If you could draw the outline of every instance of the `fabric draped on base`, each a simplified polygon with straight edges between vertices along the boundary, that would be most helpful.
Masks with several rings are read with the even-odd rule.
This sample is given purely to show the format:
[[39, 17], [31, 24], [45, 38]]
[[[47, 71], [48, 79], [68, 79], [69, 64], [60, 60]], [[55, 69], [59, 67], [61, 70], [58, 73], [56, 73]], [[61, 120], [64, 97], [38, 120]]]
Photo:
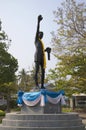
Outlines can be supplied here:
[[38, 92], [30, 92], [26, 93], [25, 91], [25, 93], [20, 91], [18, 93], [18, 98], [17, 102], [18, 106], [22, 106], [23, 102], [24, 103], [28, 106], [34, 106], [38, 104], [40, 101], [40, 106], [45, 106], [46, 102], [51, 102], [49, 103], [55, 104], [59, 103], [61, 100], [61, 104], [63, 105], [66, 104], [64, 96], [64, 91], [62, 90], [58, 92], [52, 92], [45, 89], [42, 89]]

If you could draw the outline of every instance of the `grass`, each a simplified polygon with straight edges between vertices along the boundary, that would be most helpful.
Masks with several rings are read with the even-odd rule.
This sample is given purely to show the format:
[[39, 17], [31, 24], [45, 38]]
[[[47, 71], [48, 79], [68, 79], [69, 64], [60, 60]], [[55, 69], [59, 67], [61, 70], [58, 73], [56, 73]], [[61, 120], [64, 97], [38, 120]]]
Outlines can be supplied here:
[[65, 112], [63, 113], [68, 112], [73, 112], [73, 111], [71, 108], [67, 108], [63, 107], [62, 110], [62, 112]]

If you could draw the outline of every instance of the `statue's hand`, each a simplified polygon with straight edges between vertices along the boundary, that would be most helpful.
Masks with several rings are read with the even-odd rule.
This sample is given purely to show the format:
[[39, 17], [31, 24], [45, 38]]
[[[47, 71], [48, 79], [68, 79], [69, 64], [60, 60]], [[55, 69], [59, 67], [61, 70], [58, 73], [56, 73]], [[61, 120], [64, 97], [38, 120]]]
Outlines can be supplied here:
[[52, 52], [51, 51], [51, 48], [49, 47], [48, 47], [44, 50], [48, 53]]
[[51, 49], [52, 48], [48, 47], [44, 50], [47, 52], [48, 56], [48, 60], [50, 60], [50, 57]]
[[43, 18], [42, 15], [39, 15], [38, 18], [39, 23]]

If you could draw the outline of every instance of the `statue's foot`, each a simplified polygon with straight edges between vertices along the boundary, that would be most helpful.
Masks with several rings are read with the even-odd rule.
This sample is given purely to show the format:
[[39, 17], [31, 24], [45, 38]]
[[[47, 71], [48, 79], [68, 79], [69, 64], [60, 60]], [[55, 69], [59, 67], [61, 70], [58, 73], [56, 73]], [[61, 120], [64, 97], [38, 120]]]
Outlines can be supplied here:
[[35, 91], [35, 87], [31, 89], [30, 92], [34, 92]]
[[38, 86], [34, 87], [30, 90], [32, 92], [40, 90], [40, 87]]
[[35, 89], [40, 89], [39, 85], [38, 87], [37, 85]]
[[43, 85], [41, 88], [42, 89], [46, 89]]

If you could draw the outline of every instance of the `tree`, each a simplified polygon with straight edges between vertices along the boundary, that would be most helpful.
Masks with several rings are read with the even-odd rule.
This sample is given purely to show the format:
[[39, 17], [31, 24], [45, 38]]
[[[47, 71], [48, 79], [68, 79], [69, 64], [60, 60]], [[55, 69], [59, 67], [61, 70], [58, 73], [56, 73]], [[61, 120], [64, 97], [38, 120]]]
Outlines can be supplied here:
[[34, 68], [34, 66], [31, 70], [30, 67], [28, 71], [25, 71], [25, 69], [23, 69], [19, 72], [18, 77], [18, 85], [19, 89], [23, 90], [24, 91], [28, 91], [33, 88], [35, 84], [34, 77], [34, 70], [35, 72]]
[[[35, 82], [34, 78], [35, 72], [35, 68], [33, 65], [31, 70], [30, 67], [27, 72], [25, 69], [23, 69], [18, 73], [17, 80], [18, 88], [23, 91], [30, 91], [34, 86], [35, 88]], [[41, 74], [41, 71], [39, 70], [38, 78], [39, 80], [39, 85], [41, 83], [40, 79], [41, 75], [40, 77]], [[45, 79], [45, 82], [47, 82], [47, 79]]]
[[[85, 53], [86, 47], [85, 49], [86, 45], [86, 41], [85, 43], [86, 37], [86, 11], [84, 3], [78, 4], [74, 1], [76, 0], [66, 0], [66, 2], [62, 3], [62, 7], [60, 8], [58, 8], [58, 10], [54, 12], [56, 18], [55, 22], [56, 22], [58, 26], [57, 33], [56, 35], [53, 34], [52, 42], [56, 43], [54, 44], [53, 44], [55, 51], [60, 51], [58, 52], [62, 54], [63, 51], [63, 55], [65, 53], [71, 54], [72, 52], [73, 54], [76, 52], [85, 50], [84, 51]], [[57, 52], [56, 53], [57, 55]]]
[[25, 69], [23, 69], [19, 72], [18, 77], [18, 83], [19, 89], [24, 90], [22, 91], [26, 91], [28, 86], [27, 82], [28, 84], [28, 76], [29, 78], [27, 71], [26, 73]]
[[8, 37], [4, 31], [2, 31], [1, 26], [1, 21], [0, 24], [0, 93], [3, 93], [7, 98], [7, 103], [8, 101], [7, 106], [8, 104], [7, 108], [9, 109], [9, 101], [11, 93], [12, 92], [16, 89], [13, 87], [13, 84], [16, 79], [16, 77], [15, 72], [16, 72], [18, 68], [18, 64], [17, 59], [16, 59], [8, 52], [9, 46], [10, 39], [9, 41]]
[[[61, 7], [56, 10], [58, 11], [54, 11], [55, 19], [56, 24], [57, 22], [57, 32], [52, 32], [52, 48], [54, 56], [60, 61], [57, 64], [55, 69], [53, 70], [55, 74], [53, 75], [54, 77], [56, 73], [58, 73], [57, 84], [57, 88], [63, 88], [67, 91], [66, 92], [71, 94], [75, 92], [86, 92], [86, 66], [86, 27], [86, 7], [85, 3], [76, 3], [76, 1], [74, 0], [66, 0], [65, 2], [61, 4]], [[51, 75], [53, 74], [51, 71]], [[67, 77], [71, 76], [70, 77], [70, 78]]]

